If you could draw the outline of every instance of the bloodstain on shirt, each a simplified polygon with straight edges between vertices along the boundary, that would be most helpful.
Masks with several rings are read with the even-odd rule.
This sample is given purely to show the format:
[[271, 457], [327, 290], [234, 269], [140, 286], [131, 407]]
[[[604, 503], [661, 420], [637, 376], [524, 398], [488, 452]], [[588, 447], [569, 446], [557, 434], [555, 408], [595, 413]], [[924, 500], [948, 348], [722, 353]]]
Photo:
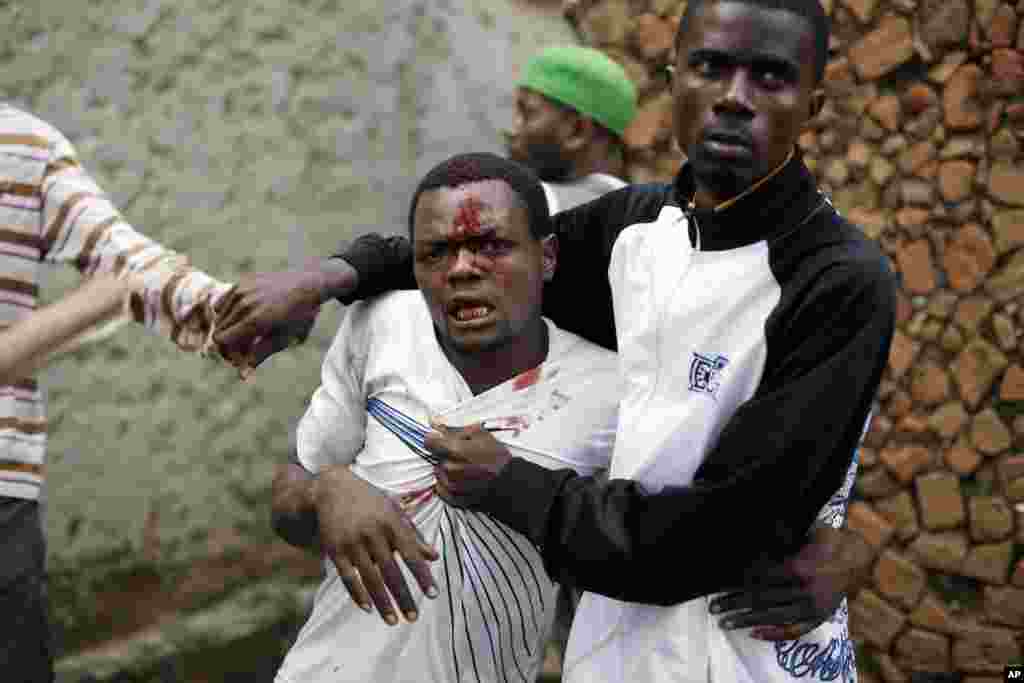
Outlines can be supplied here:
[[513, 380], [513, 390], [521, 390], [529, 387], [535, 384], [540, 379], [541, 373], [541, 366], [537, 366], [520, 374]]
[[528, 417], [524, 415], [518, 415], [514, 416], [510, 416], [486, 419], [484, 423], [486, 429], [499, 432], [512, 432], [512, 437], [515, 438], [519, 436], [520, 432], [528, 429], [530, 425], [530, 421]]
[[414, 510], [427, 501], [436, 493], [434, 486], [424, 488], [415, 490], [399, 496], [398, 501], [399, 505], [403, 512], [411, 514]]

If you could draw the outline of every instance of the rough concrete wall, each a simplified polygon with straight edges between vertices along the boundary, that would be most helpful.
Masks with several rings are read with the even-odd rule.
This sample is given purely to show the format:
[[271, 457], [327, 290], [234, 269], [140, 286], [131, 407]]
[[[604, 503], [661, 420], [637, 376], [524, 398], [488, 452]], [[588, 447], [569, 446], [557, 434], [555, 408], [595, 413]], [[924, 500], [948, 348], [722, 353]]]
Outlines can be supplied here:
[[[499, 130], [512, 122], [511, 77], [527, 55], [541, 46], [576, 40], [560, 14], [528, 12], [506, 0], [427, 1], [405, 0], [44, 0], [0, 4], [4, 97], [54, 123], [75, 142], [83, 160], [139, 230], [188, 254], [196, 265], [227, 280], [245, 271], [282, 268], [306, 255], [329, 254], [339, 241], [367, 228], [402, 231], [412, 184], [430, 166], [458, 150], [502, 150]], [[308, 561], [273, 544], [267, 520], [271, 468], [288, 453], [292, 428], [318, 380], [320, 358], [340, 320], [333, 304], [304, 348], [273, 358], [246, 384], [212, 362], [179, 354], [168, 342], [131, 325], [105, 343], [90, 346], [49, 368], [43, 379], [49, 398], [51, 429], [48, 475], [48, 529], [55, 619], [65, 652], [146, 625], [163, 612], [209, 602], [233, 586], [279, 572], [316, 573]], [[78, 279], [72, 269], [53, 269], [43, 295], [51, 299]]]
[[[865, 448], [849, 525], [862, 533], [877, 550], [872, 584], [851, 602], [852, 632], [857, 641], [862, 683], [907, 681], [912, 671], [959, 672], [972, 681], [1000, 681], [1004, 664], [1024, 661], [1024, 363], [1020, 340], [1024, 322], [1024, 229], [1024, 3], [987, 0], [825, 0], [833, 21], [833, 49], [825, 84], [832, 101], [801, 141], [808, 163], [841, 210], [883, 246], [902, 278], [896, 339]], [[634, 179], [671, 178], [681, 158], [670, 142], [671, 102], [663, 72], [684, 4], [674, 0], [573, 0], [564, 7], [586, 41], [605, 49], [630, 71], [644, 95], [640, 115], [625, 137], [632, 149]]]

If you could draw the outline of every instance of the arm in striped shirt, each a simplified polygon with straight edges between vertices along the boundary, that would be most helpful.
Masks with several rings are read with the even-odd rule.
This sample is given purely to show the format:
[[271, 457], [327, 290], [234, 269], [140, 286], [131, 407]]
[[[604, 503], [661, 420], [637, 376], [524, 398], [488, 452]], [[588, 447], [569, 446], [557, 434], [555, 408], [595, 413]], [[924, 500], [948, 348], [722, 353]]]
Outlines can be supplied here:
[[45, 261], [71, 263], [87, 278], [102, 273], [125, 277], [133, 274], [141, 283], [131, 297], [131, 308], [134, 320], [167, 336], [185, 351], [205, 350], [209, 346], [215, 319], [213, 308], [231, 287], [189, 266], [186, 257], [164, 247], [133, 229], [123, 218], [93, 179], [79, 164], [73, 146], [59, 135], [51, 148], [51, 156], [41, 184], [42, 205], [41, 220], [43, 250]]

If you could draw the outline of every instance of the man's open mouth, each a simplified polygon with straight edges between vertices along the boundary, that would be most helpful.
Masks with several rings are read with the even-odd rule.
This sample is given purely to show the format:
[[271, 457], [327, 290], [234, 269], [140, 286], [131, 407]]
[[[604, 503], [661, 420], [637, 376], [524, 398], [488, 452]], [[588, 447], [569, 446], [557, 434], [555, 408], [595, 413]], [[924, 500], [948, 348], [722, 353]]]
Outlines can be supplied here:
[[457, 320], [462, 321], [476, 320], [486, 317], [493, 309], [483, 306], [470, 308], [461, 308], [456, 311], [455, 316]]
[[478, 300], [459, 299], [450, 303], [447, 308], [448, 315], [461, 323], [472, 322], [482, 320], [486, 318], [494, 311], [494, 307], [487, 302]]

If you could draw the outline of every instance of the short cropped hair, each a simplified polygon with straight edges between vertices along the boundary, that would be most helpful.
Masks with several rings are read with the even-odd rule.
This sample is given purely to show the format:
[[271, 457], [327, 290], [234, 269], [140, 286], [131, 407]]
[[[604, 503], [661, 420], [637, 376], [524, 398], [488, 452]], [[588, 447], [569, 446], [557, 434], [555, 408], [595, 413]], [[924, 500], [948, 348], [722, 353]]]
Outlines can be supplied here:
[[[805, 19], [813, 29], [815, 41], [815, 84], [820, 83], [823, 77], [828, 58], [830, 31], [830, 21], [823, 8], [818, 0], [711, 0], [737, 2], [769, 10], [780, 10], [792, 13]], [[689, 0], [680, 21], [676, 39], [677, 48], [690, 23], [699, 8], [706, 4], [707, 0]]]
[[444, 188], [454, 189], [472, 183], [489, 180], [499, 180], [509, 184], [521, 205], [527, 210], [530, 234], [538, 240], [552, 233], [552, 227], [547, 200], [539, 177], [529, 168], [514, 161], [489, 153], [469, 153], [454, 156], [432, 168], [421, 180], [412, 197], [408, 218], [409, 236], [413, 236], [415, 211], [421, 194], [426, 191]]

